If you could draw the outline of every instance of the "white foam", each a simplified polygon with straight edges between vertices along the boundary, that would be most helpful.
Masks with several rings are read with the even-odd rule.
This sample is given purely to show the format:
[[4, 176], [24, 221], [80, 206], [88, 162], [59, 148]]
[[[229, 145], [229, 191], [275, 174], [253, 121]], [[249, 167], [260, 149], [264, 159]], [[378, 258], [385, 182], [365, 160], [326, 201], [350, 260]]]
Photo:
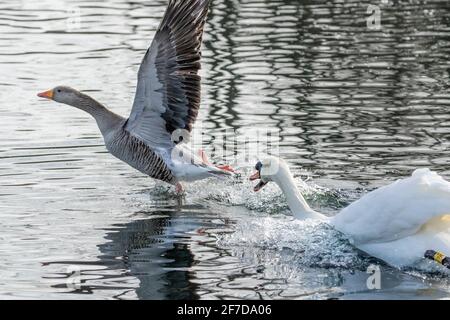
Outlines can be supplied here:
[[[262, 213], [269, 213], [274, 214], [283, 213], [290, 215], [289, 209], [284, 196], [278, 187], [274, 183], [270, 183], [261, 191], [256, 194], [253, 190], [254, 182], [249, 181], [247, 177], [250, 175], [250, 170], [243, 172], [241, 177], [233, 180], [215, 180], [211, 179], [199, 181], [192, 185], [187, 186], [186, 190], [188, 199], [195, 201], [194, 199], [231, 206], [241, 206]], [[315, 184], [310, 181], [305, 182], [301, 179], [296, 179], [297, 185], [302, 193], [311, 205], [325, 213], [330, 213], [346, 204], [340, 204], [344, 198], [342, 192], [322, 187]]]
[[312, 220], [300, 221], [288, 216], [279, 216], [262, 217], [258, 219], [249, 219], [239, 222], [235, 227], [235, 232], [218, 237], [218, 246], [229, 249], [237, 249], [242, 255], [245, 248], [251, 255], [254, 248], [259, 249], [276, 251], [280, 251], [286, 250], [291, 251], [298, 261], [295, 262], [305, 266], [328, 267], [339, 267], [352, 268], [356, 266], [360, 266], [363, 260], [356, 251], [345, 236], [326, 224]]

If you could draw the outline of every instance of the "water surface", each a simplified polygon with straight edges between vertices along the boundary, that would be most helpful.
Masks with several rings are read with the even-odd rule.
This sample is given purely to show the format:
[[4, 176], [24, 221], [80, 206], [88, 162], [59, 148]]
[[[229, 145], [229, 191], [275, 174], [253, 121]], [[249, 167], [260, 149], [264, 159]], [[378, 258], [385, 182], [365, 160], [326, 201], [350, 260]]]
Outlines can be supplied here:
[[[164, 12], [167, 1], [28, 1], [4, 0], [0, 5], [0, 176], [0, 298], [101, 299], [213, 299], [236, 298], [263, 299], [341, 299], [444, 298], [450, 295], [450, 286], [445, 277], [414, 270], [397, 270], [381, 264], [382, 290], [367, 290], [367, 265], [381, 263], [355, 250], [345, 238], [326, 226], [293, 221], [282, 196], [274, 185], [256, 196], [245, 179], [225, 182], [204, 181], [188, 186], [186, 199], [180, 202], [172, 192], [108, 155], [94, 121], [76, 109], [36, 99], [36, 93], [62, 83], [89, 93], [119, 114], [129, 114], [135, 88], [137, 69]], [[369, 190], [411, 174], [415, 168], [429, 167], [450, 179], [450, 18], [448, 0], [373, 1], [213, 0], [204, 38], [202, 111], [197, 125], [206, 136], [206, 150], [218, 162], [216, 135], [225, 129], [234, 129], [244, 133], [258, 127], [279, 129], [279, 154], [288, 161], [313, 207], [331, 215]], [[366, 24], [368, 5], [381, 7], [381, 30], [370, 30]], [[238, 167], [246, 176], [253, 163]], [[70, 285], [74, 277], [82, 282]]]

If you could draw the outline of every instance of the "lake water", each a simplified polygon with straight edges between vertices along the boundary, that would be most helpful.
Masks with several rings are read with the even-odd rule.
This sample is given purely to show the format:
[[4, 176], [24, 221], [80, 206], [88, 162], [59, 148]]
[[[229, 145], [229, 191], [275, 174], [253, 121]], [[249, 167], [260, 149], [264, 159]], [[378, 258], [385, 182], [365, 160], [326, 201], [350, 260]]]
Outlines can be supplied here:
[[[381, 264], [381, 290], [368, 290], [366, 267], [381, 263], [355, 250], [344, 237], [325, 225], [293, 221], [281, 192], [272, 185], [259, 194], [252, 193], [252, 184], [246, 179], [256, 159], [238, 167], [243, 177], [230, 181], [203, 181], [186, 186], [187, 194], [182, 202], [169, 190], [108, 155], [94, 121], [77, 109], [37, 99], [36, 93], [63, 83], [87, 92], [119, 114], [128, 115], [134, 94], [137, 69], [163, 14], [168, 1], [45, 1], [5, 0], [0, 3], [0, 283], [0, 298], [61, 299], [212, 299], [236, 298], [259, 299], [380, 299], [403, 298], [435, 299], [450, 297], [450, 282], [439, 274], [412, 269], [401, 271]], [[197, 124], [207, 139], [206, 151], [214, 156], [215, 136], [226, 128], [245, 133], [257, 127], [279, 129], [279, 154], [289, 162], [298, 183], [315, 209], [331, 215], [372, 189], [411, 174], [415, 168], [428, 167], [450, 179], [450, 17], [448, 0], [371, 1], [335, 0], [213, 0], [204, 37], [202, 110]], [[381, 30], [367, 27], [368, 5], [377, 5], [381, 14]]]

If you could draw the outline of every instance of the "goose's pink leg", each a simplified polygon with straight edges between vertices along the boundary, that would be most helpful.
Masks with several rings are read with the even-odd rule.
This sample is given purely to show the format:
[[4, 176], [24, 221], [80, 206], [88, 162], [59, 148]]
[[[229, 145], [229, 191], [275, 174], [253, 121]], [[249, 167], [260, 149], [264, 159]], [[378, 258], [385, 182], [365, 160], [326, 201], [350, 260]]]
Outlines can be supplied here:
[[222, 166], [217, 166], [218, 169], [219, 167], [219, 169], [233, 173], [237, 173], [236, 172], [231, 166], [227, 165], [220, 165]]
[[211, 165], [210, 164], [209, 160], [204, 150], [203, 149], [199, 149], [198, 152], [198, 156], [201, 158], [203, 163], [207, 165]]
[[[211, 164], [206, 154], [203, 149], [199, 149], [198, 154], [198, 156], [202, 159], [203, 163], [207, 165], [211, 165]], [[231, 166], [227, 165], [223, 165], [219, 166], [215, 166], [219, 169], [233, 173], [237, 173], [236, 172]]]
[[176, 186], [176, 193], [180, 195], [184, 193], [184, 189], [181, 183], [177, 183]]

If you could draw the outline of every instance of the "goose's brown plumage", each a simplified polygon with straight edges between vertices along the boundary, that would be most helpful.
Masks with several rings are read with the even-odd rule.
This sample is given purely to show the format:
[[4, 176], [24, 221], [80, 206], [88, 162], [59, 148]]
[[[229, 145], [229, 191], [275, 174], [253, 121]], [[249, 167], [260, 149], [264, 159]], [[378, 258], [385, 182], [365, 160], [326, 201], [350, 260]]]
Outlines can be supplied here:
[[117, 130], [115, 135], [111, 136], [111, 141], [106, 144], [109, 152], [139, 171], [155, 179], [163, 181], [172, 184], [176, 184], [177, 180], [172, 171], [166, 164], [161, 156], [140, 140], [134, 137], [128, 132], [125, 130]]
[[118, 116], [90, 97], [68, 87], [61, 87], [39, 94], [39, 96], [74, 106], [89, 113], [95, 118], [105, 140], [106, 146], [110, 153], [140, 171], [152, 177], [175, 185], [180, 181], [192, 181], [213, 176], [231, 175], [227, 171], [203, 162], [191, 154], [182, 158], [174, 157], [182, 148], [185, 156], [187, 148], [174, 142], [171, 136], [175, 130], [185, 130], [190, 133], [197, 117], [200, 104], [200, 79], [199, 75], [202, 37], [210, 0], [169, 0], [168, 7], [151, 45], [147, 51], [139, 69], [136, 94], [131, 113], [128, 119]]

